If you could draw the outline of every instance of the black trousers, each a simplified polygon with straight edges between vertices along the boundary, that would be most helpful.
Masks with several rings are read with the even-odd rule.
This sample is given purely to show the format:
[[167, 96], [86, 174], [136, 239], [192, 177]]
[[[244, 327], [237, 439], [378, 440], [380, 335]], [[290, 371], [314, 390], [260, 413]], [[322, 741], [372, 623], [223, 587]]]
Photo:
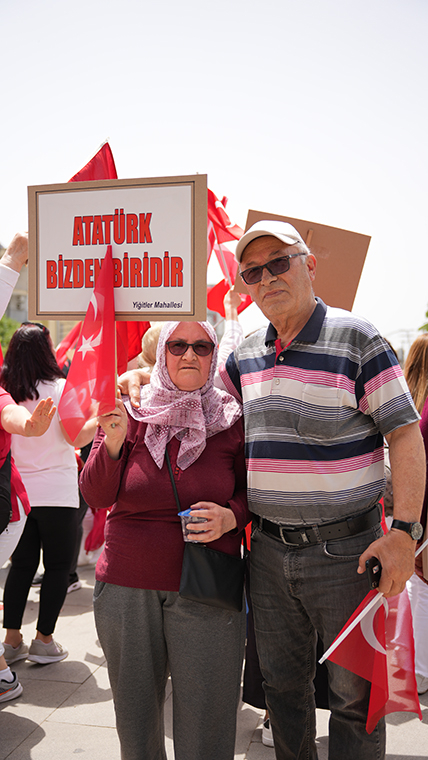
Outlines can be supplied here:
[[28, 516], [22, 536], [12, 556], [12, 564], [6, 582], [4, 593], [4, 613], [3, 628], [20, 629], [31, 583], [40, 561], [40, 553], [43, 549], [43, 563], [45, 570], [40, 592], [40, 600], [37, 630], [45, 636], [52, 634], [67, 592], [70, 567], [76, 545], [77, 529], [77, 509], [69, 507], [34, 507]]

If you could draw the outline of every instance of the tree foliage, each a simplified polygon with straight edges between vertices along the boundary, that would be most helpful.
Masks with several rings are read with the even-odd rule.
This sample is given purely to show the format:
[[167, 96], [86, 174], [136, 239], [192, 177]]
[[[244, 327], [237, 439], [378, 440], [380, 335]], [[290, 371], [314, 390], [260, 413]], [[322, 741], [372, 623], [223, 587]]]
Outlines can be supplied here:
[[[428, 332], [428, 321], [417, 329], [419, 329], [419, 331], [425, 332]], [[428, 320], [428, 309], [425, 313], [425, 316]]]
[[3, 316], [3, 317], [0, 321], [0, 343], [4, 355], [9, 345], [12, 336], [16, 330], [20, 325], [20, 323], [13, 319], [7, 316]]
[[[419, 331], [425, 332], [428, 332], [428, 321], [417, 329], [419, 329]], [[425, 313], [425, 316], [428, 320], [428, 309]]]

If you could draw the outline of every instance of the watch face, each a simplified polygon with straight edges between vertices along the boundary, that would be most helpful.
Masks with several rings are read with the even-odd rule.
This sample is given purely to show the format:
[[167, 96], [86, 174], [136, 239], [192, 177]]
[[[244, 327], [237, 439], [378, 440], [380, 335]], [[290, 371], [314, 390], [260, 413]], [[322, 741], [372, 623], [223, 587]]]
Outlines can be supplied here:
[[412, 524], [411, 531], [411, 535], [413, 539], [417, 541], [421, 539], [423, 534], [423, 529], [422, 525], [418, 522]]

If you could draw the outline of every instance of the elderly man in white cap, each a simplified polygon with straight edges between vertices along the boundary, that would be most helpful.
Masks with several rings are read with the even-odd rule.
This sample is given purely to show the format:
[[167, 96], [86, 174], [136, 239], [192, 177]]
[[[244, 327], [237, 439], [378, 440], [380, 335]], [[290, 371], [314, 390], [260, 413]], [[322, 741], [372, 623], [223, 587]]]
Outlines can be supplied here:
[[[328, 307], [312, 292], [317, 262], [294, 227], [282, 221], [260, 221], [248, 230], [237, 244], [236, 256], [249, 293], [271, 324], [245, 340], [229, 357], [221, 372], [223, 384], [242, 400], [244, 406], [249, 506], [254, 515], [251, 558], [251, 589], [258, 649], [277, 760], [312, 760], [316, 757], [313, 685], [317, 634], [327, 648], [368, 591], [364, 562], [374, 555], [383, 567], [379, 588], [387, 597], [401, 592], [414, 569], [414, 547], [421, 534], [419, 519], [424, 491], [425, 461], [417, 414], [394, 353], [370, 323], [343, 310]], [[329, 662], [330, 710], [329, 760], [378, 760], [385, 755], [385, 727], [382, 719], [370, 736], [365, 729], [370, 683]], [[381, 530], [379, 500], [384, 489], [383, 437], [389, 442], [394, 492], [394, 522], [386, 536]]]

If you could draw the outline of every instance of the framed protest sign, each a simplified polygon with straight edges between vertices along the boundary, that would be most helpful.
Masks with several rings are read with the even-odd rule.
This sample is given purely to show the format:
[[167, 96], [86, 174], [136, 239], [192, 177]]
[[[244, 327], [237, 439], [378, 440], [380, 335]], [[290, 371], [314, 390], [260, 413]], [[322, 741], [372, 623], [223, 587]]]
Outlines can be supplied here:
[[[317, 266], [314, 287], [315, 295], [320, 297], [326, 304], [351, 311], [355, 298], [371, 237], [366, 235], [313, 222], [265, 212], [249, 210], [245, 230], [261, 220], [277, 220], [287, 222], [294, 226], [317, 259]], [[241, 293], [248, 293], [247, 289], [241, 278], [237, 276], [235, 286]]]
[[85, 316], [108, 244], [113, 247], [115, 318], [119, 320], [206, 320], [207, 220], [207, 175], [190, 176], [79, 182], [29, 187], [29, 319], [81, 320]]

